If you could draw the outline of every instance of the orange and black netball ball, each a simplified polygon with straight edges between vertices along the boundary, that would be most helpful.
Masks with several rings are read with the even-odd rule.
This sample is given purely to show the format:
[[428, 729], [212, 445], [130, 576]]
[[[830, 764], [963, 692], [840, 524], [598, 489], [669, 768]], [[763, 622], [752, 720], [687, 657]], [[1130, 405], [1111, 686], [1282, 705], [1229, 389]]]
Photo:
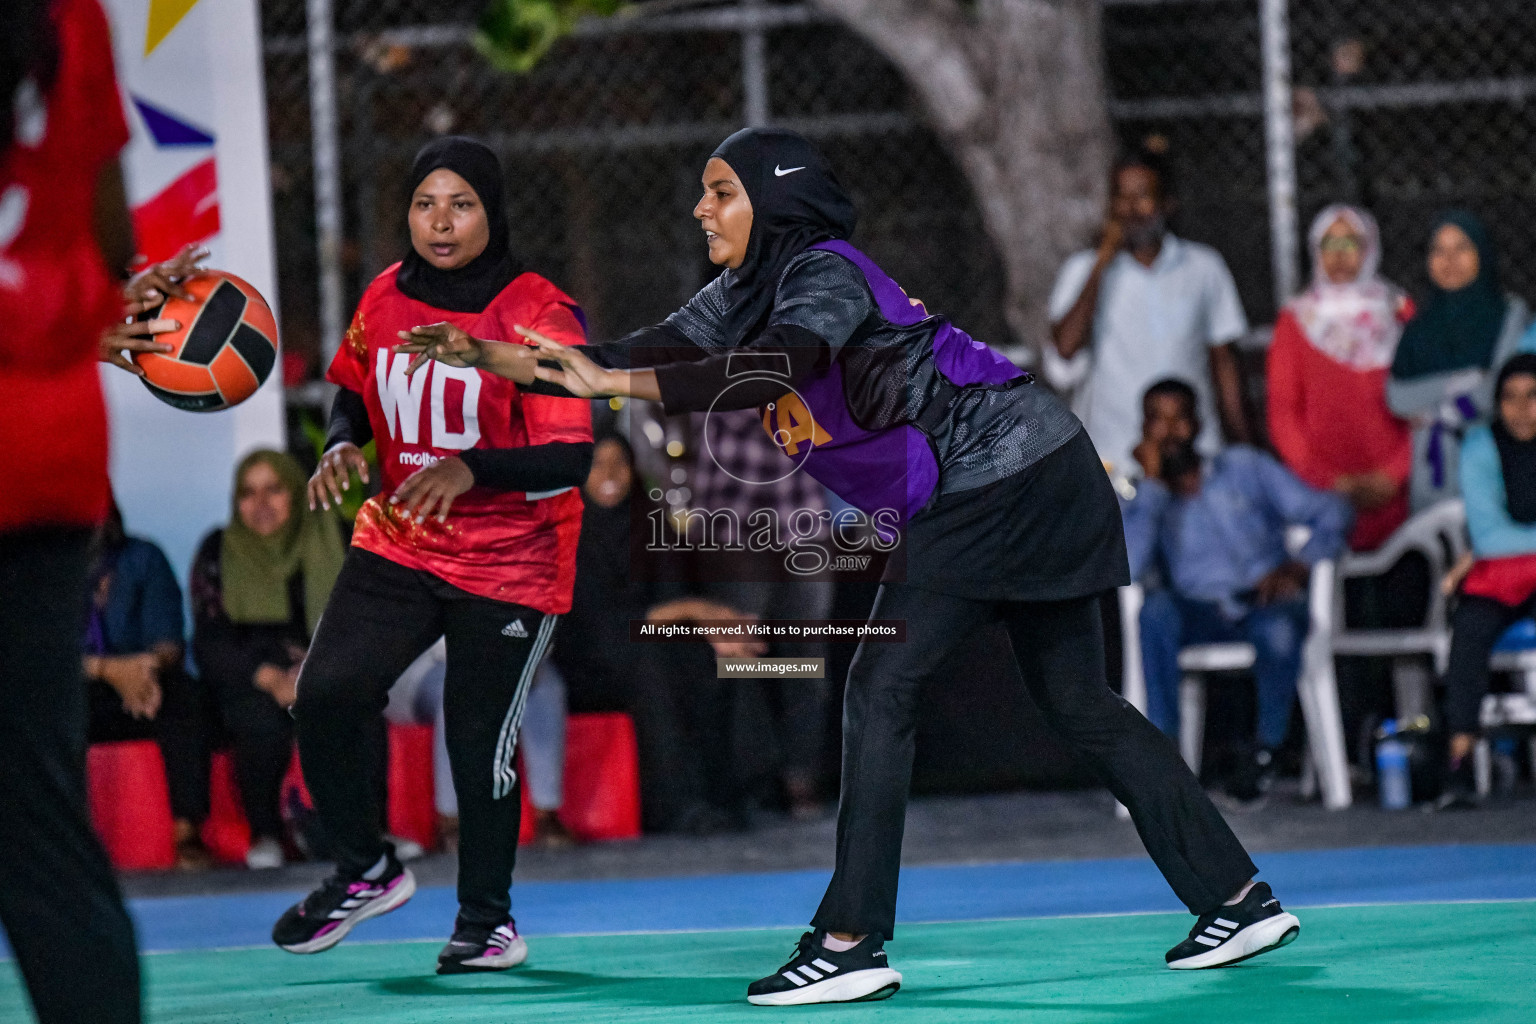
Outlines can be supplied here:
[[144, 371], [143, 382], [156, 397], [179, 409], [201, 412], [219, 411], [236, 405], [253, 395], [270, 374], [278, 359], [278, 333], [274, 316], [267, 302], [253, 286], [235, 275], [220, 271], [203, 271], [182, 282], [192, 299], [168, 298], [163, 304], [140, 315], [143, 319], [170, 318], [182, 324], [178, 331], [157, 335], [156, 340], [175, 346], [171, 353], [135, 353], [133, 359]]

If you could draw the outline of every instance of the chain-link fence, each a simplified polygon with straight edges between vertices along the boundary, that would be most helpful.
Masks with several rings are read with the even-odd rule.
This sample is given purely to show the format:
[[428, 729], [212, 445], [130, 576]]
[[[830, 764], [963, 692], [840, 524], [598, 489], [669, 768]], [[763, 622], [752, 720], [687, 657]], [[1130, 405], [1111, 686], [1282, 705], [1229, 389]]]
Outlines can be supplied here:
[[[1336, 200], [1358, 202], [1374, 210], [1384, 231], [1384, 273], [1415, 292], [1425, 283], [1424, 259], [1429, 223], [1435, 212], [1451, 206], [1468, 207], [1491, 223], [1500, 246], [1506, 286], [1528, 296], [1536, 293], [1536, 154], [1536, 12], [1528, 0], [1290, 0], [1288, 5], [1298, 215], [1301, 231], [1320, 208]], [[1180, 180], [1183, 209], [1177, 224], [1184, 233], [1218, 246], [1232, 267], [1251, 318], [1261, 322], [1274, 316], [1262, 87], [1263, 68], [1258, 0], [1106, 0], [1104, 31], [1112, 116], [1123, 141], [1165, 143]]]
[[[414, 151], [435, 133], [467, 133], [489, 140], [504, 161], [515, 244], [526, 260], [582, 300], [594, 337], [611, 337], [662, 318], [699, 289], [712, 272], [691, 212], [700, 192], [699, 173], [713, 146], [755, 114], [815, 136], [847, 178], [862, 211], [858, 241], [911, 289], [952, 312], [980, 336], [1006, 339], [1000, 304], [1001, 275], [960, 172], [920, 120], [901, 77], [871, 48], [806, 4], [719, 5], [584, 25], [525, 76], [496, 72], [469, 44], [480, 0], [338, 0], [335, 11], [337, 100], [343, 181], [347, 301], [354, 302], [369, 279], [404, 253], [406, 180]], [[263, 4], [285, 342], [318, 362], [316, 263], [302, 1]]]
[[[333, 0], [347, 302], [405, 249], [404, 179], [416, 148], [435, 133], [467, 131], [493, 141], [506, 164], [517, 244], [529, 261], [582, 299], [597, 337], [609, 337], [663, 317], [711, 274], [691, 217], [701, 163], [720, 138], [752, 119], [769, 118], [814, 135], [844, 173], [864, 213], [857, 240], [899, 279], [982, 338], [1003, 340], [1002, 274], [962, 175], [923, 120], [907, 86], [885, 57], [807, 2], [647, 3], [656, 13], [586, 23], [526, 76], [503, 75], [483, 60], [468, 43], [483, 0]], [[1346, 198], [1372, 207], [1383, 225], [1386, 273], [1411, 289], [1420, 286], [1428, 219], [1446, 205], [1470, 206], [1495, 226], [1509, 288], [1536, 295], [1536, 157], [1536, 21], [1527, 0], [1288, 0], [1299, 228], [1325, 203]], [[1104, 40], [1112, 118], [1122, 142], [1166, 144], [1183, 200], [1175, 227], [1220, 249], [1233, 269], [1251, 319], [1263, 323], [1275, 314], [1259, 0], [1104, 0]], [[262, 5], [285, 343], [319, 366], [317, 268], [303, 0], [268, 0]]]

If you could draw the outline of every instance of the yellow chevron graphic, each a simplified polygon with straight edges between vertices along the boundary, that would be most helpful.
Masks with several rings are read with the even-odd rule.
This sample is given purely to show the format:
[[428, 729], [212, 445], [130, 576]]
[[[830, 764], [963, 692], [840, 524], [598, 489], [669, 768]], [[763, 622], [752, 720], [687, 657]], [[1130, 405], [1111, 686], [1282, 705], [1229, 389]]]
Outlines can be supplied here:
[[144, 54], [148, 56], [174, 29], [199, 0], [150, 0], [148, 12]]

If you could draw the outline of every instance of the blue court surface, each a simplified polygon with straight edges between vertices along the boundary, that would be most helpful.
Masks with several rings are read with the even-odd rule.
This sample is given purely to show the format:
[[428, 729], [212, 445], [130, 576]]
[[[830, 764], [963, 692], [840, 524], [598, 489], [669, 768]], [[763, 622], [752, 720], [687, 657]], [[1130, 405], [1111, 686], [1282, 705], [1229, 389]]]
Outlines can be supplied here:
[[[1273, 853], [1257, 857], [1263, 876], [1303, 919], [1303, 937], [1290, 947], [1232, 970], [1188, 973], [1164, 970], [1160, 956], [1192, 923], [1146, 858], [912, 867], [903, 872], [898, 935], [888, 948], [906, 980], [900, 994], [883, 1004], [772, 1011], [744, 1004], [744, 985], [784, 960], [828, 880], [823, 871], [581, 882], [535, 882], [515, 887], [515, 912], [532, 949], [528, 965], [502, 974], [437, 978], [431, 966], [456, 909], [451, 889], [423, 888], [407, 907], [363, 926], [344, 945], [322, 956], [294, 957], [271, 947], [267, 930], [298, 892], [141, 899], [132, 902], [144, 950], [150, 1021], [154, 1024], [461, 1024], [518, 1021], [722, 1021], [808, 1013], [831, 1020], [1107, 1022], [1145, 1024], [1234, 1019], [1246, 1024], [1364, 1021], [1536, 1022], [1536, 845], [1461, 845]], [[14, 972], [0, 966], [0, 1022], [25, 1021], [24, 998]]]
[[[514, 909], [521, 932], [529, 936], [801, 927], [816, 908], [831, 872], [797, 872], [628, 880], [533, 882], [514, 886]], [[1262, 854], [1256, 858], [1262, 873], [1289, 907], [1536, 899], [1536, 845], [1468, 845], [1437, 847], [1390, 847]], [[898, 920], [912, 923], [1177, 911], [1182, 909], [1149, 859], [1143, 858], [908, 867], [902, 873]], [[166, 951], [267, 945], [271, 924], [302, 892], [139, 899], [131, 903], [145, 951]], [[423, 888], [405, 907], [360, 929], [355, 936], [372, 942], [445, 938], [457, 909], [450, 887]]]

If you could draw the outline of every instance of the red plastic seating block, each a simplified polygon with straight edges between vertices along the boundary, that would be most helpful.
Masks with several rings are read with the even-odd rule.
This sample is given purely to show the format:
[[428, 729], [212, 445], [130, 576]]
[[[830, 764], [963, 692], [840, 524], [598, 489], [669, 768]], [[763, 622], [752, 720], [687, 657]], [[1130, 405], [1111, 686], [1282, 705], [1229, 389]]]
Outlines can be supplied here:
[[[610, 840], [634, 838], [640, 836], [640, 801], [638, 751], [633, 723], [626, 713], [593, 713], [572, 715], [568, 717], [562, 806], [558, 817], [573, 833], [585, 840]], [[533, 810], [526, 785], [522, 790], [522, 823], [519, 842], [528, 843], [533, 837]]]
[[[235, 864], [243, 863], [250, 844], [250, 828], [244, 813], [234, 767], [233, 751], [227, 749], [214, 752], [212, 756], [210, 776], [210, 814], [201, 831], [203, 842], [218, 862]], [[298, 757], [295, 750], [281, 786], [281, 792], [286, 794], [295, 786], [307, 797], [300, 771]]]
[[388, 791], [388, 815], [389, 829], [393, 834], [414, 840], [430, 850], [437, 844], [437, 819], [435, 803], [433, 761], [434, 732], [432, 724], [391, 724], [389, 728], [390, 761]]
[[91, 818], [113, 864], [120, 869], [136, 870], [169, 868], [175, 865], [173, 822], [163, 760], [158, 745], [150, 740], [99, 743], [90, 747], [87, 759], [87, 792]]

